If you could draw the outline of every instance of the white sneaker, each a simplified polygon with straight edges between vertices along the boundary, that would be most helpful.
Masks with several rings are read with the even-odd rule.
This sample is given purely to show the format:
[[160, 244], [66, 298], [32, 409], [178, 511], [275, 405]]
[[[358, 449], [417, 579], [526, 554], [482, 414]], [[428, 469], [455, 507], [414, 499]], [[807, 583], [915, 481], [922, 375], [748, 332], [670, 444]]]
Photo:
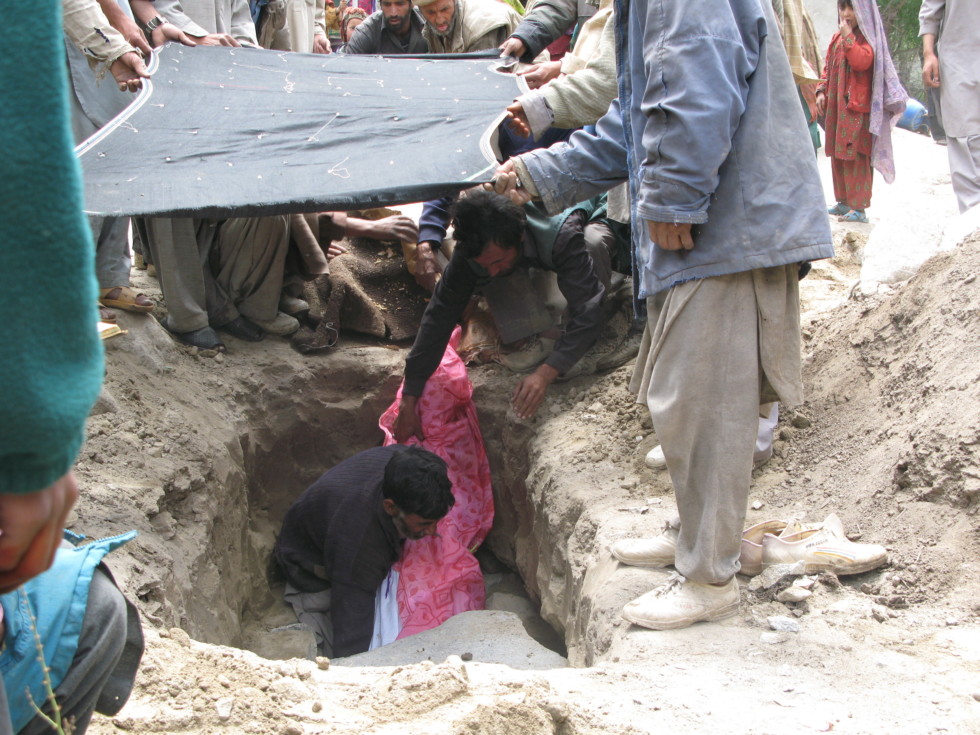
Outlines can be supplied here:
[[658, 568], [667, 566], [674, 563], [679, 532], [668, 523], [661, 534], [655, 537], [638, 539], [623, 539], [613, 544], [611, 551], [614, 557], [622, 563], [633, 566]]
[[282, 336], [290, 335], [298, 330], [300, 325], [297, 319], [282, 312], [278, 312], [276, 317], [271, 320], [263, 320], [251, 319], [251, 321], [267, 333]]
[[[663, 446], [657, 445], [648, 452], [645, 457], [645, 464], [652, 469], [664, 469], [667, 465], [662, 447]], [[767, 462], [771, 459], [773, 452], [771, 445], [763, 450], [754, 452], [753, 457], [754, 467], [757, 467]]]
[[644, 461], [647, 466], [652, 469], [663, 469], [667, 467], [664, 453], [662, 447], [659, 445], [655, 445], [646, 455]]
[[764, 570], [763, 555], [763, 543], [766, 535], [775, 535], [785, 531], [788, 522], [780, 520], [769, 520], [754, 525], [744, 530], [742, 536], [739, 561], [741, 568], [741, 573], [747, 576], [757, 576]]
[[718, 620], [736, 614], [739, 606], [739, 587], [734, 577], [722, 586], [693, 583], [676, 573], [671, 575], [666, 584], [643, 595], [624, 606], [623, 617], [631, 623], [656, 630], [666, 630], [686, 627], [696, 622]]
[[821, 525], [805, 526], [797, 522], [790, 522], [778, 537], [770, 533], [763, 537], [762, 561], [764, 567], [780, 564], [793, 564], [802, 559], [805, 563], [804, 573], [808, 574], [829, 571], [841, 576], [858, 574], [879, 567], [887, 561], [887, 550], [880, 545], [855, 543], [846, 538], [841, 521], [835, 514], [830, 514]]

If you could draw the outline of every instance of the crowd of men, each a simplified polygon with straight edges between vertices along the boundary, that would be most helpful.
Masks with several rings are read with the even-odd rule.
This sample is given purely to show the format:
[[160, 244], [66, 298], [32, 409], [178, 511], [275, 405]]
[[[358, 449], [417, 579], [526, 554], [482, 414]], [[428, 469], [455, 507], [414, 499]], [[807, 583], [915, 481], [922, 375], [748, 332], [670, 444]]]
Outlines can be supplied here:
[[[675, 567], [677, 575], [623, 609], [629, 621], [658, 631], [726, 617], [737, 612], [740, 546], [761, 406], [802, 401], [798, 284], [799, 264], [834, 254], [808, 128], [771, 5], [759, 0], [617, 0], [599, 36], [617, 41], [615, 97], [594, 126], [546, 149], [527, 150], [502, 163], [486, 192], [463, 198], [453, 211], [460, 242], [436, 288], [408, 359], [397, 438], [421, 437], [412, 402], [422, 391], [463, 303], [475, 288], [530, 260], [559, 274], [570, 298], [565, 332], [535, 372], [520, 382], [513, 398], [518, 416], [533, 416], [554, 376], [568, 369], [596, 332], [609, 285], [602, 247], [585, 249], [589, 217], [582, 204], [623, 183], [628, 189], [633, 285], [646, 326], [631, 386], [650, 411], [675, 491], [678, 515], [666, 532], [620, 552], [633, 564]], [[0, 352], [5, 398], [0, 432], [0, 626], [5, 690], [44, 699], [42, 670], [18, 643], [28, 627], [21, 599], [37, 605], [34, 624], [45, 649], [53, 698], [39, 715], [25, 700], [0, 697], [0, 732], [42, 732], [56, 702], [77, 733], [84, 732], [93, 710], [114, 713], [127, 699], [141, 648], [138, 621], [99, 562], [125, 536], [59, 552], [62, 525], [78, 494], [71, 472], [103, 371], [92, 301], [145, 312], [153, 303], [129, 287], [125, 226], [109, 220], [84, 222], [78, 171], [71, 154], [68, 82], [55, 0], [8, 7], [11, 47], [0, 67], [4, 129], [18, 153], [4, 166], [0, 314], [9, 330]], [[321, 633], [347, 653], [363, 648], [372, 582], [383, 577], [404, 540], [432, 534], [454, 503], [443, 463], [427, 451], [397, 446], [365, 452], [331, 470], [304, 494], [287, 516], [276, 554], [297, 594], [334, 592], [330, 605], [350, 627], [330, 625]], [[254, 220], [152, 219], [137, 224], [141, 253], [157, 268], [174, 337], [201, 347], [221, 347], [215, 328], [248, 340], [292, 329], [301, 301], [283, 264], [295, 221], [284, 216]], [[245, 0], [63, 0], [64, 32], [117, 83], [87, 86], [88, 65], [70, 62], [74, 133], [101, 126], [119, 103], [148, 76], [143, 57], [160, 44], [259, 45], [252, 9]], [[579, 19], [574, 0], [546, 0], [524, 20], [497, 0], [422, 0], [382, 0], [381, 9], [354, 29], [347, 46], [451, 53], [495, 47], [527, 62]], [[976, 90], [977, 6], [965, 0], [925, 0], [921, 14], [925, 82], [941, 89], [954, 189], [962, 210], [976, 204], [980, 184], [980, 115]], [[313, 3], [267, 34], [297, 51], [331, 52]], [[562, 115], [556, 96], [524, 100], [509, 111], [517, 127], [551, 125]], [[244, 278], [233, 265], [244, 257], [266, 264], [259, 278]], [[21, 317], [24, 303], [34, 304], [41, 331]], [[44, 301], [33, 298], [40, 282], [51, 286]], [[23, 74], [22, 59], [32, 59], [32, 75]]]

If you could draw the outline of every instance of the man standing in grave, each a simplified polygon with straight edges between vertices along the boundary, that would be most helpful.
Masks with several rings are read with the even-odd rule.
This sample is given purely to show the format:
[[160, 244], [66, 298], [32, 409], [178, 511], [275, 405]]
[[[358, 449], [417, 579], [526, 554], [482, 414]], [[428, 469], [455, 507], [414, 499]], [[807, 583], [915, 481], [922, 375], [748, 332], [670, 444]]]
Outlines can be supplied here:
[[375, 596], [401, 553], [403, 540], [437, 535], [437, 522], [444, 517], [455, 503], [444, 460], [418, 447], [392, 445], [370, 449], [349, 458], [324, 474], [297, 499], [286, 513], [273, 555], [287, 581], [283, 598], [292, 606], [300, 622], [313, 629], [321, 656], [348, 656], [369, 650], [374, 627]]

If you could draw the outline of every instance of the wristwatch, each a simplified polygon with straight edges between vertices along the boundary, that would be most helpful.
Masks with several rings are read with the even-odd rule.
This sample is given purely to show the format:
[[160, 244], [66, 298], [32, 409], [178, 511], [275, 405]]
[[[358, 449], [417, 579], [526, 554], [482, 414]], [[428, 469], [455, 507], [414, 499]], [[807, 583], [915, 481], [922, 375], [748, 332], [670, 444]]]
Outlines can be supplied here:
[[152, 32], [162, 25], [168, 22], [163, 16], [158, 15], [148, 21], [145, 26], [147, 34], [152, 34]]

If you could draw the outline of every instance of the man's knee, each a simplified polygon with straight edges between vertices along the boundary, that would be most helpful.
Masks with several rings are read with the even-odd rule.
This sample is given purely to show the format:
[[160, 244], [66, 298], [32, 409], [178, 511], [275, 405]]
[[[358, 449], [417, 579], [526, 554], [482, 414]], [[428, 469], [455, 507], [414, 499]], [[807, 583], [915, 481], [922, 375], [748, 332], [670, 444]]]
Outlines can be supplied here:
[[605, 288], [609, 289], [612, 270], [612, 260], [616, 243], [616, 237], [607, 224], [601, 221], [588, 223], [584, 230], [584, 238], [585, 248], [593, 262], [596, 273]]

